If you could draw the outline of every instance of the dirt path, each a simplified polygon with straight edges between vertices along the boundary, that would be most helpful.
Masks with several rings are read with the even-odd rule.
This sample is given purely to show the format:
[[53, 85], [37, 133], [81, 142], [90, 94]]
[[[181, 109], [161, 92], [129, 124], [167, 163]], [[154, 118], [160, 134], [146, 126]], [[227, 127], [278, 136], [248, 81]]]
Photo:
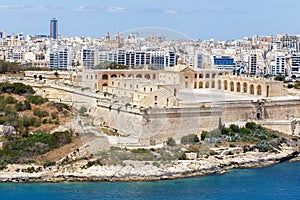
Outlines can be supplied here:
[[53, 150], [49, 152], [46, 153], [39, 158], [38, 157], [37, 162], [42, 163], [46, 160], [57, 161], [61, 159], [67, 155], [72, 152], [76, 149], [82, 146], [83, 144], [80, 138], [78, 137], [73, 137], [72, 140], [72, 142], [61, 147]]

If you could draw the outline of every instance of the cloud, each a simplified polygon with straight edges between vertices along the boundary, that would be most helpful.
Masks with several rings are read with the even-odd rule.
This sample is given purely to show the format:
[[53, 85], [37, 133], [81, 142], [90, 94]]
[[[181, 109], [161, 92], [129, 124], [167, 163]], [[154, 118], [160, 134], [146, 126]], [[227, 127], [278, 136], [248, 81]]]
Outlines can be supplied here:
[[84, 7], [85, 6], [77, 6], [79, 7], [75, 7], [73, 10], [77, 12], [89, 12], [94, 11], [92, 9]]
[[249, 11], [239, 10], [234, 9], [230, 8], [224, 8], [222, 9], [212, 9], [208, 10], [208, 12], [218, 15], [229, 15], [227, 14], [232, 15], [247, 15], [251, 13]]
[[55, 10], [59, 10], [66, 9], [59, 7], [59, 8], [47, 6], [43, 6], [39, 5], [38, 6], [20, 5], [11, 6], [5, 5], [0, 5], [0, 10], [5, 11], [13, 11], [30, 12], [46, 12]]
[[177, 14], [177, 11], [175, 10], [169, 9], [168, 9], [164, 10], [165, 15], [166, 14], [168, 14], [172, 15]]
[[0, 5], [0, 10], [21, 10], [25, 8], [24, 6], [20, 5], [10, 6], [4, 5]]
[[124, 12], [122, 11], [128, 10], [126, 8], [122, 7], [108, 7], [106, 10], [106, 12], [113, 13]]

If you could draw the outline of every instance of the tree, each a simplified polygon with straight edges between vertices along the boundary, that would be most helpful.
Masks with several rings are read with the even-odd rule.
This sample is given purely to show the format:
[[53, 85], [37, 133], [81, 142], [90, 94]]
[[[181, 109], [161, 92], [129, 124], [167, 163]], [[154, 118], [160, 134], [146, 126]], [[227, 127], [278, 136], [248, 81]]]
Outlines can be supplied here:
[[174, 139], [174, 138], [171, 137], [167, 139], [166, 144], [169, 146], [175, 146], [176, 144], [176, 143]]
[[208, 132], [206, 131], [202, 131], [201, 136], [201, 140], [203, 141], [207, 136]]
[[181, 139], [181, 143], [186, 145], [187, 144], [194, 144], [200, 142], [200, 141], [197, 135], [195, 134], [188, 134], [190, 135], [183, 136]]
[[284, 81], [285, 80], [285, 76], [281, 75], [278, 75], [273, 79], [279, 81]]
[[15, 104], [16, 111], [23, 111], [24, 110], [24, 106], [23, 106], [22, 102], [19, 102]]
[[78, 113], [79, 111], [79, 115], [84, 116], [86, 114], [87, 110], [87, 108], [83, 106], [79, 109]]

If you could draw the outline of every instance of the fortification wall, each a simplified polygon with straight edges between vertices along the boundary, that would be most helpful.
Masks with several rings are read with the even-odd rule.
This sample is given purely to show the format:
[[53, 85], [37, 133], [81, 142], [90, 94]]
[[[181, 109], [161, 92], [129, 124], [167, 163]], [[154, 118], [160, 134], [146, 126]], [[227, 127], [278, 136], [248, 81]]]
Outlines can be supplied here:
[[218, 128], [219, 120], [222, 116], [222, 112], [220, 109], [208, 108], [204, 109], [198, 108], [185, 108], [171, 109], [155, 108], [145, 111], [133, 111], [130, 109], [126, 109], [117, 105], [106, 106], [102, 106], [97, 108], [96, 112], [92, 115], [96, 118], [96, 122], [100, 125], [107, 126], [118, 130], [117, 131], [130, 137], [139, 138], [139, 144], [144, 145], [152, 145], [166, 141], [169, 136], [179, 140], [182, 136], [194, 133], [200, 136], [200, 135], [203, 130], [210, 130]]

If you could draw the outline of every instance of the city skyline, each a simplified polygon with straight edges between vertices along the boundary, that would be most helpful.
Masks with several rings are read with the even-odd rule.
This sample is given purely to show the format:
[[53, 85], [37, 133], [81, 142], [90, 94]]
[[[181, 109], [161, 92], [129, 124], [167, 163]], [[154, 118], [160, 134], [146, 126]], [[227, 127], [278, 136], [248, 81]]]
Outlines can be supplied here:
[[246, 37], [250, 37], [255, 34], [262, 35], [285, 33], [294, 34], [299, 34], [300, 32], [295, 23], [300, 18], [295, 14], [300, 4], [300, 2], [295, 0], [288, 0], [284, 3], [290, 7], [284, 8], [281, 1], [277, 0], [273, 1], [261, 1], [255, 0], [248, 2], [233, 0], [224, 1], [216, 0], [209, 1], [199, 0], [179, 1], [175, 2], [170, 0], [163, 1], [153, 0], [152, 1], [146, 0], [142, 2], [135, 0], [120, 0], [95, 2], [91, 0], [81, 1], [72, 1], [64, 2], [56, 0], [46, 1], [28, 0], [24, 2], [16, 0], [11, 1], [3, 0], [0, 4], [0, 17], [3, 19], [0, 25], [0, 30], [5, 31], [9, 34], [23, 32], [25, 35], [30, 34], [49, 34], [49, 20], [54, 17], [59, 21], [60, 26], [59, 35], [68, 36], [79, 36], [104, 37], [107, 29], [113, 34], [117, 31], [122, 32], [140, 27], [159, 27], [178, 31], [188, 36], [192, 39], [201, 39], [206, 40], [211, 38], [215, 38], [221, 40], [228, 40]]

